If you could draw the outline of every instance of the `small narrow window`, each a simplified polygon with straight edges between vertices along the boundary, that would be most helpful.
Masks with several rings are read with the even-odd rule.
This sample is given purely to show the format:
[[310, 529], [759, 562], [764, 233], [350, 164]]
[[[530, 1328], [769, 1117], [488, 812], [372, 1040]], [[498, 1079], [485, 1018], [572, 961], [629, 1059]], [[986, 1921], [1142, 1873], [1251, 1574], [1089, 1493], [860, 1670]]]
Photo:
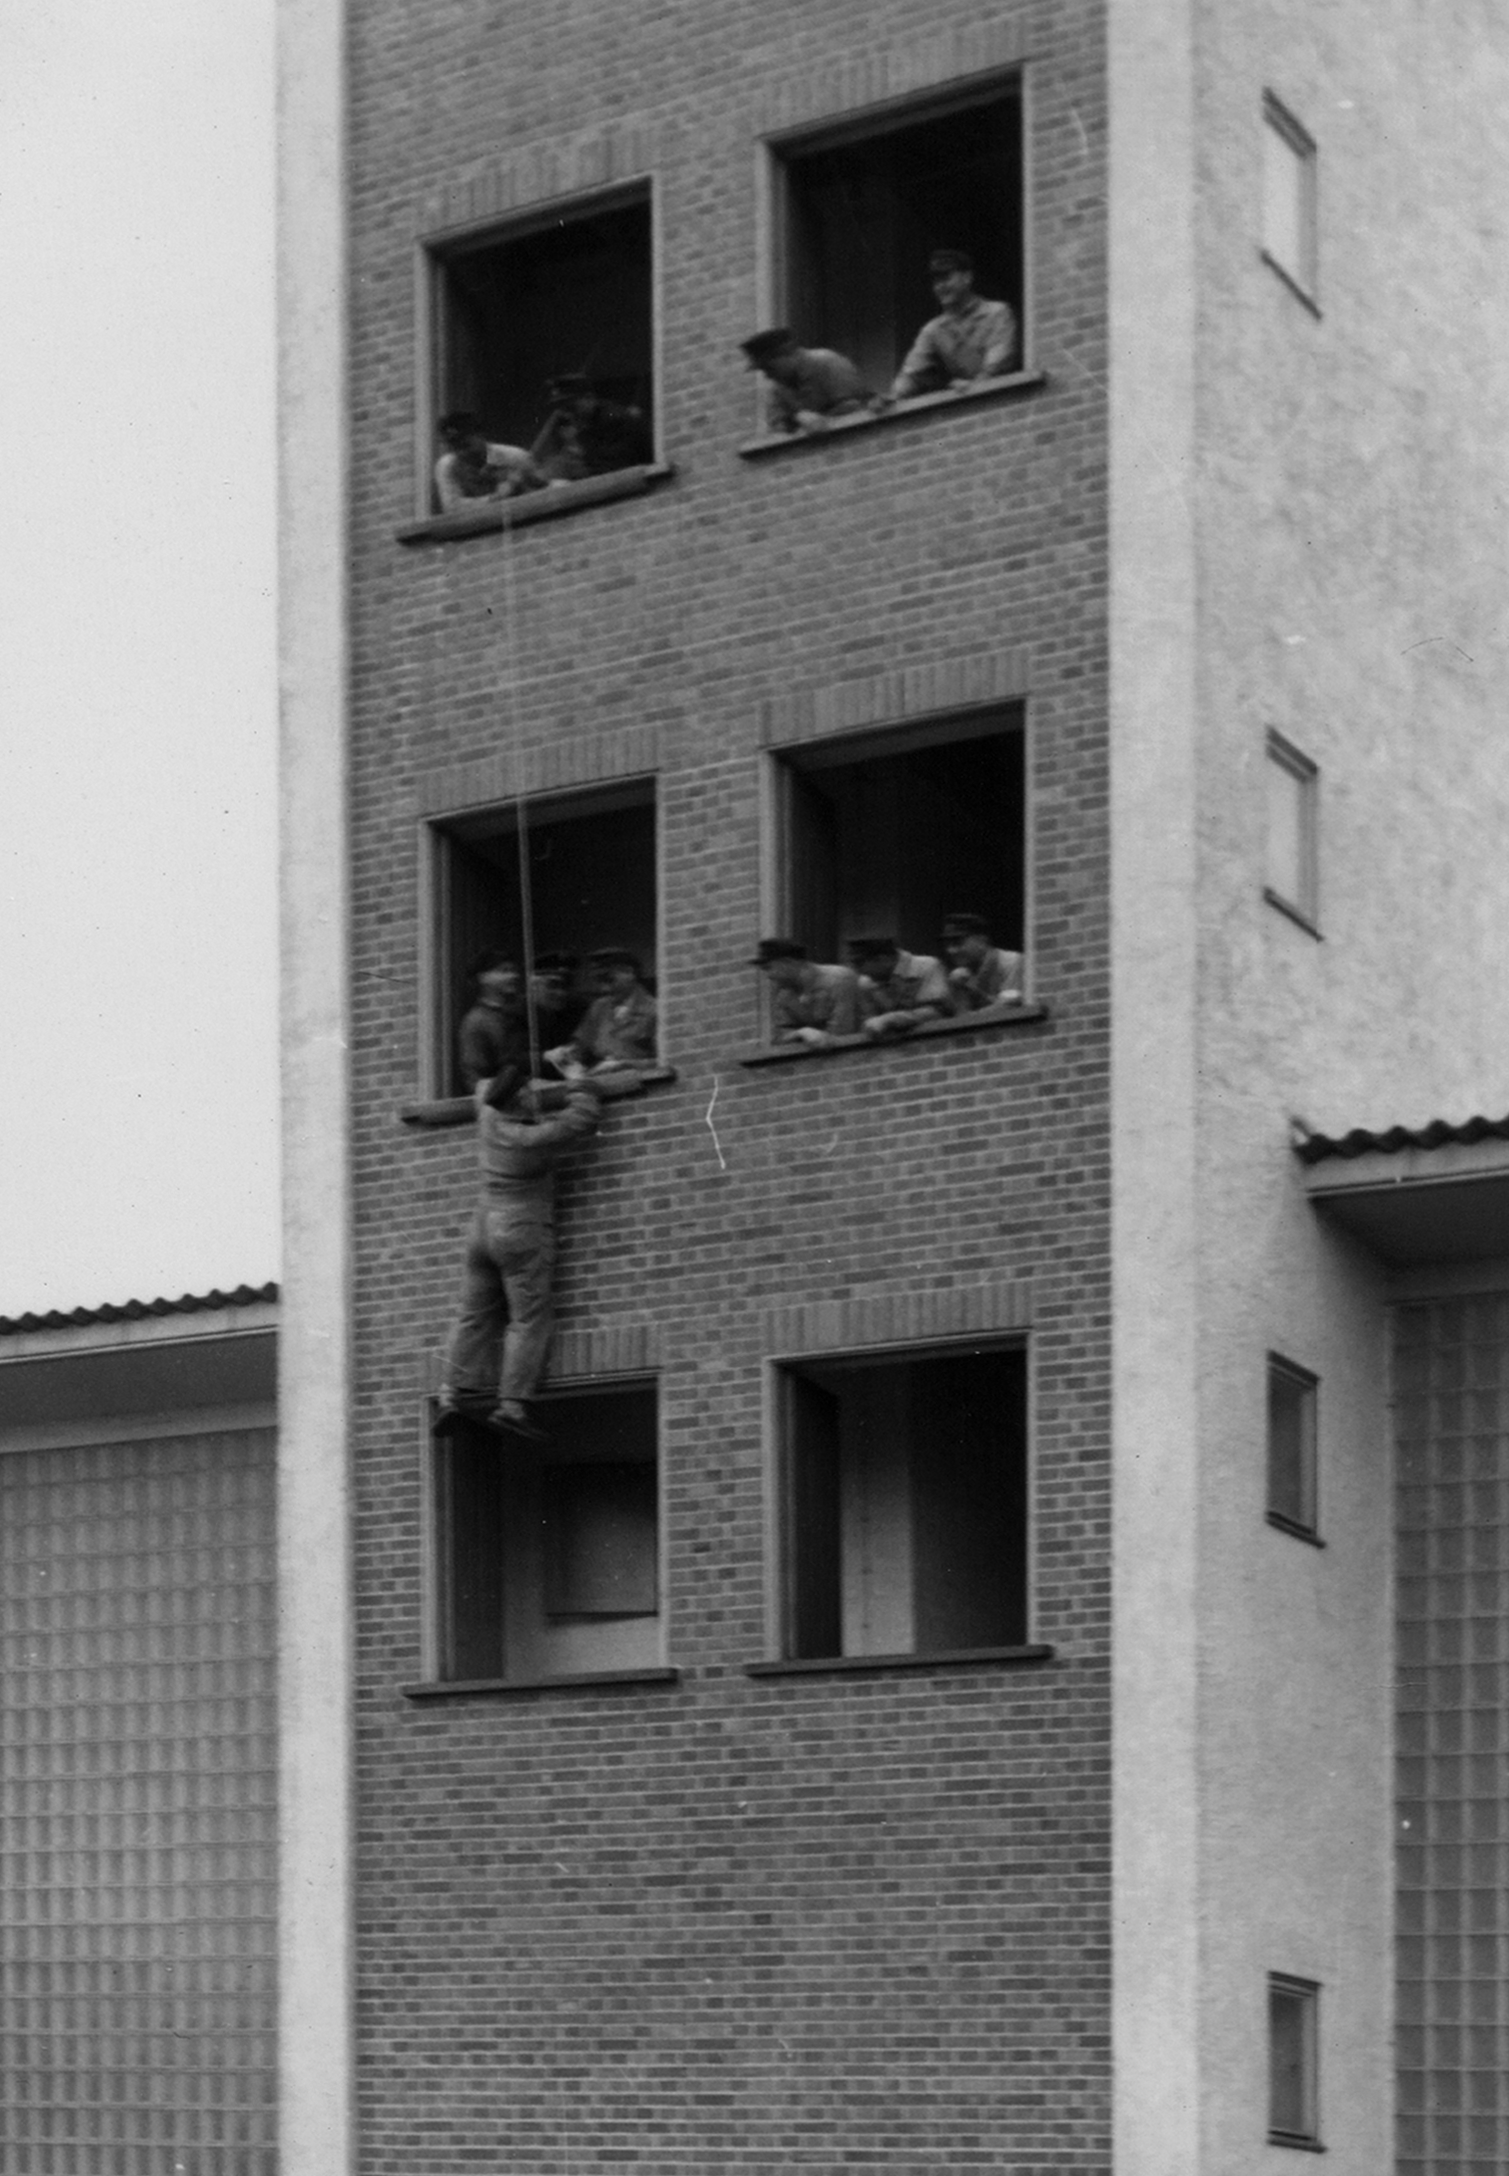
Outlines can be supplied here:
[[1021, 368], [1025, 279], [1022, 87], [1015, 78], [993, 90], [878, 123], [873, 117], [780, 147], [776, 174], [784, 205], [779, 234], [778, 313], [804, 345], [834, 348], [854, 362], [874, 392], [886, 392], [918, 332], [941, 307], [930, 285], [929, 257], [940, 248], [964, 252], [973, 262], [975, 294], [1008, 307], [1016, 328], [1016, 343], [1004, 367]]
[[1319, 2146], [1318, 2089], [1318, 1987], [1314, 1982], [1271, 1974], [1268, 1983], [1269, 2038], [1269, 2141], [1276, 2144], [1306, 2147]]
[[[493, 463], [461, 468], [462, 486], [470, 496], [485, 497], [503, 474], [519, 480], [513, 454], [532, 453], [534, 466], [521, 477], [532, 488], [617, 470], [653, 460], [654, 412], [651, 218], [648, 190], [641, 188], [608, 199], [598, 198], [430, 246], [433, 414], [422, 420], [426, 433], [434, 433], [442, 417], [470, 418], [476, 443], [501, 449]], [[583, 380], [596, 411], [564, 407], [551, 388], [564, 380]], [[435, 495], [426, 511], [448, 511], [439, 470], [432, 469]], [[425, 457], [432, 464], [445, 454], [439, 440]]]
[[1317, 1494], [1317, 1378], [1278, 1356], [1269, 1354], [1267, 1378], [1267, 1512], [1271, 1523], [1313, 1539], [1318, 1527]]
[[1298, 121], [1270, 94], [1264, 94], [1263, 221], [1263, 255], [1306, 299], [1313, 302], [1317, 285], [1317, 145]]
[[[524, 809], [534, 956], [544, 975], [536, 984], [539, 1032], [546, 1047], [564, 1042], [578, 1029], [597, 993], [591, 954], [618, 947], [636, 962], [642, 1052], [651, 1061], [657, 1046], [654, 1003], [657, 930], [655, 790], [649, 778], [586, 791], [530, 798]], [[512, 803], [432, 825], [434, 962], [433, 1092], [447, 1096], [467, 1092], [463, 1023], [476, 998], [479, 967], [498, 953], [522, 965], [524, 929], [519, 806]]]
[[514, 1681], [659, 1665], [661, 1655], [655, 1388], [647, 1384], [619, 1384], [541, 1398], [535, 1408], [551, 1439], [540, 1446], [464, 1426], [435, 1445], [439, 1678], [446, 1681]]
[[790, 1659], [951, 1652], [1021, 1644], [1027, 1639], [1028, 1483], [1026, 1354], [1018, 1347], [940, 1355], [908, 1353], [790, 1363], [780, 1371], [784, 1552], [783, 1654]]
[[1313, 762], [1275, 730], [1267, 735], [1267, 866], [1266, 899], [1318, 934], [1318, 770]]
[[1015, 954], [1024, 951], [1026, 844], [1025, 732], [1020, 711], [1013, 710], [805, 746], [779, 760], [781, 892], [777, 917], [814, 960], [843, 962], [851, 939], [871, 931], [888, 932], [909, 952], [938, 955], [946, 917], [961, 910], [983, 918], [993, 944]]

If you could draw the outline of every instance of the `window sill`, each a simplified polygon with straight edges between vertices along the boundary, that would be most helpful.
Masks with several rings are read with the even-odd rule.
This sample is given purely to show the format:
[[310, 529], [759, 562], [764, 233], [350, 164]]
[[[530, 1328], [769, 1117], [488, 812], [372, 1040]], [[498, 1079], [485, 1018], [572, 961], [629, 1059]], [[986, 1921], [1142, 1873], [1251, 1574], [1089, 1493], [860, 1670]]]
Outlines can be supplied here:
[[1321, 930], [1303, 909], [1295, 905], [1271, 887], [1264, 886], [1263, 899], [1317, 941], [1324, 941]]
[[1271, 1510], [1265, 1513], [1266, 1521], [1270, 1526], [1288, 1535], [1322, 1550], [1327, 1544], [1317, 1531], [1289, 1518], [1285, 1515]]
[[[415, 1101], [400, 1106], [398, 1114], [400, 1122], [408, 1127], [425, 1130], [441, 1129], [469, 1124], [477, 1113], [471, 1094], [459, 1096]], [[610, 1102], [627, 1100], [652, 1087], [676, 1082], [678, 1076], [674, 1068], [660, 1067], [637, 1076], [634, 1084], [604, 1090], [603, 1101]]]
[[673, 464], [656, 462], [531, 492], [503, 502], [486, 504], [475, 511], [428, 517], [400, 526], [395, 533], [398, 541], [407, 545], [441, 543], [515, 528], [564, 515], [581, 509], [642, 494], [675, 475]]
[[680, 1684], [682, 1673], [676, 1666], [572, 1673], [529, 1679], [429, 1681], [402, 1686], [399, 1691], [407, 1699], [424, 1700], [474, 1695], [505, 1696], [554, 1691], [628, 1686]]
[[928, 1022], [906, 1034], [878, 1039], [861, 1034], [836, 1038], [824, 1046], [796, 1043], [761, 1046], [742, 1055], [738, 1062], [747, 1067], [832, 1057], [856, 1051], [882, 1051], [954, 1035], [975, 1033], [988, 1029], [1040, 1024], [1050, 1018], [1046, 1005], [1027, 1003]]
[[957, 410], [985, 401], [1029, 394], [1048, 386], [1046, 373], [1022, 371], [956, 391], [946, 391], [914, 397], [878, 414], [868, 412], [835, 419], [823, 432], [770, 433], [741, 444], [737, 450], [742, 459], [756, 459], [802, 447], [818, 446], [846, 434], [889, 428], [938, 410]]
[[1267, 2135], [1267, 2143], [1276, 2146], [1315, 2153], [1325, 2153], [1328, 2149], [1318, 2139], [1271, 2130]]
[[845, 1674], [881, 1671], [968, 1667], [1001, 1664], [1015, 1665], [1047, 1662], [1055, 1659], [1056, 1649], [1046, 1643], [964, 1650], [766, 1661], [744, 1665], [744, 1675], [761, 1678], [834, 1673]]

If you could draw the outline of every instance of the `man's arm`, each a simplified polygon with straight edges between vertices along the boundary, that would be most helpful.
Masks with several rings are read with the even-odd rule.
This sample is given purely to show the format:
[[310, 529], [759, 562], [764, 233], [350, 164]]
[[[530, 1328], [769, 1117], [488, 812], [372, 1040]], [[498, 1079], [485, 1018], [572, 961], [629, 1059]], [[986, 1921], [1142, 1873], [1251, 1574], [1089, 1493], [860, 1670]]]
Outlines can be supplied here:
[[1007, 374], [1016, 342], [1016, 320], [1010, 306], [1004, 303], [992, 305], [992, 322], [979, 375], [986, 378]]
[[828, 986], [824, 1025], [827, 1033], [834, 1036], [853, 1035], [860, 1031], [862, 1002], [858, 975], [849, 973]]

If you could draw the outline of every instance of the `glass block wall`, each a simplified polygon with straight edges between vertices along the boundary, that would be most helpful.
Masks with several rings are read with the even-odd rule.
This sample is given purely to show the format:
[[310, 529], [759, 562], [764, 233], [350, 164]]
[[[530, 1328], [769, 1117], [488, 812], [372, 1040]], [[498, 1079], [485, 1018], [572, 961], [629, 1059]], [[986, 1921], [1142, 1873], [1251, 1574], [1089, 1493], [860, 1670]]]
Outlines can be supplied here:
[[273, 1434], [266, 1429], [0, 1455], [0, 1908], [5, 1920], [0, 1988], [0, 2176], [271, 2176], [274, 2169], [274, 1783]]
[[1396, 1323], [1395, 1380], [1398, 1435], [1398, 2055], [1399, 2071], [1398, 2176], [1502, 2176], [1509, 2167], [1509, 1599], [1509, 1293], [1403, 1307]]

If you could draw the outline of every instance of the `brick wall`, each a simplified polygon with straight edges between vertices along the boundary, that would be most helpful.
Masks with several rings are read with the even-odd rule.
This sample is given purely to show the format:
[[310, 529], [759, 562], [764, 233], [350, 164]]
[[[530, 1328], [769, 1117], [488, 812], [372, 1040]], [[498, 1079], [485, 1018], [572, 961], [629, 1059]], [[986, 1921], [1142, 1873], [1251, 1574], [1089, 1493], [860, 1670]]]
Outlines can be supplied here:
[[[375, 2], [352, 12], [353, 1116], [356, 1191], [361, 2167], [372, 2176], [464, 2167], [565, 2171], [611, 2158], [643, 2169], [985, 2166], [1030, 2172], [1108, 2167], [1108, 1624], [1103, 75], [1099, 0], [551, 3], [532, 11]], [[658, 1356], [671, 1685], [469, 1696], [421, 1705], [423, 1398], [446, 1325], [472, 1185], [466, 1130], [407, 1130], [398, 1111], [420, 1091], [419, 821], [480, 781], [592, 776], [593, 744], [644, 734], [659, 763], [662, 891], [660, 964], [678, 1079], [613, 1112], [565, 1188], [561, 1324], [568, 1349]], [[995, 1320], [982, 1296], [1006, 1286], [1031, 1316], [1035, 1415], [1035, 1636], [1055, 1658], [1013, 1665], [751, 1679], [743, 1666], [768, 1654], [763, 1362], [788, 1351], [791, 1321], [862, 1338], [864, 1323]], [[1031, 70], [1036, 362], [1047, 383], [1022, 394], [750, 462], [751, 390], [734, 343], [757, 323], [755, 140], [761, 134], [1027, 59]], [[1036, 994], [1046, 1022], [779, 1067], [737, 1060], [759, 1030], [756, 978], [743, 963], [760, 928], [762, 750], [1025, 689], [1031, 730]], [[405, 547], [394, 531], [413, 516], [416, 237], [567, 190], [654, 170], [661, 240], [661, 446], [676, 478], [647, 496], [461, 543]]]

